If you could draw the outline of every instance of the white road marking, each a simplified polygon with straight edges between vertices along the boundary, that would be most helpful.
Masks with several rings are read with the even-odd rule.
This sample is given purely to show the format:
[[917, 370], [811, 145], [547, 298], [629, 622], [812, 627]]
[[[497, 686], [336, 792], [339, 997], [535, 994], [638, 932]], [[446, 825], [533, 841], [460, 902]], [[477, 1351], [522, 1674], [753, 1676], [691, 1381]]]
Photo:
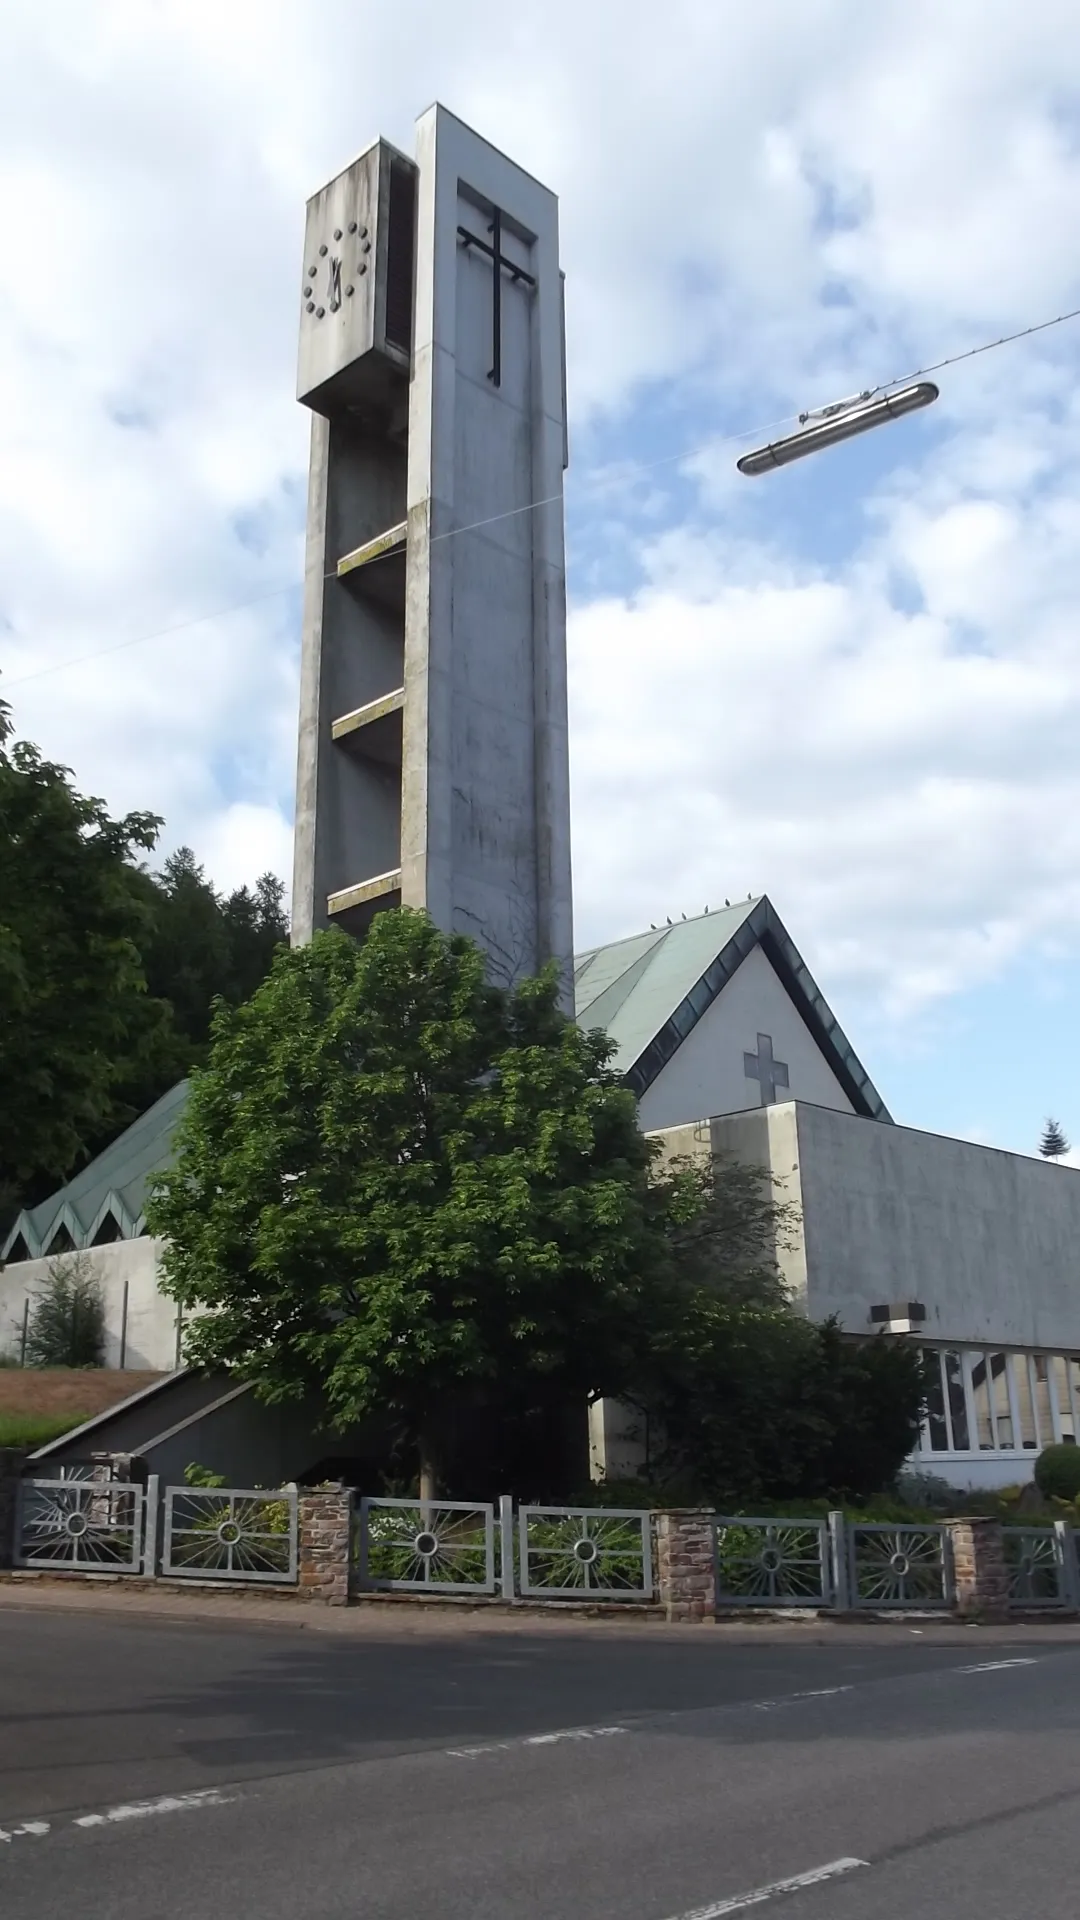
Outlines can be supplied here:
[[226, 1804], [233, 1796], [226, 1795], [214, 1788], [177, 1795], [165, 1795], [152, 1800], [120, 1804], [100, 1813], [92, 1813], [75, 1819], [73, 1825], [80, 1828], [89, 1828], [141, 1819], [159, 1814], [188, 1810], [196, 1807]]
[[722, 1920], [722, 1916], [736, 1913], [767, 1902], [775, 1898], [837, 1878], [859, 1868], [869, 1867], [870, 1862], [856, 1857], [843, 1857], [808, 1872], [780, 1880], [754, 1890], [693, 1910], [675, 1918], [675, 1920]]
[[628, 1732], [627, 1728], [620, 1726], [568, 1729], [504, 1741], [446, 1750], [448, 1757], [469, 1757], [524, 1748], [548, 1746], [567, 1741], [585, 1741], [610, 1737]]
[[805, 1873], [781, 1880], [740, 1895], [676, 1916], [672, 1920], [722, 1920], [722, 1916], [738, 1913], [771, 1900], [839, 1877], [859, 1868], [868, 1867], [870, 1862], [856, 1857], [843, 1857]]
[[830, 1697], [846, 1693], [853, 1690], [853, 1683], [820, 1689], [806, 1690], [775, 1698], [751, 1703], [758, 1710], [770, 1710], [797, 1701]]
[[1037, 1658], [1033, 1657], [1021, 1657], [1017, 1658], [995, 1661], [991, 1661], [958, 1667], [953, 1670], [962, 1673], [973, 1673], [992, 1672], [1015, 1668], [1031, 1666], [1038, 1663]]
[[[215, 1787], [176, 1795], [166, 1795], [150, 1800], [119, 1804], [104, 1811], [76, 1817], [69, 1823], [72, 1827], [86, 1829], [124, 1823], [160, 1814], [183, 1811], [202, 1806], [224, 1805], [237, 1796], [225, 1794]], [[43, 1837], [61, 1829], [46, 1820], [29, 1820], [10, 1830], [0, 1827], [0, 1844], [9, 1844], [20, 1836]]]
[[[448, 1757], [470, 1758], [486, 1754], [553, 1745], [560, 1742], [593, 1740], [631, 1732], [624, 1725], [560, 1730], [555, 1732], [443, 1750]], [[740, 1711], [746, 1708], [765, 1712], [798, 1701], [831, 1697], [853, 1691], [852, 1683], [828, 1688], [806, 1690], [775, 1698], [758, 1701], [737, 1701], [725, 1703], [718, 1711]]]

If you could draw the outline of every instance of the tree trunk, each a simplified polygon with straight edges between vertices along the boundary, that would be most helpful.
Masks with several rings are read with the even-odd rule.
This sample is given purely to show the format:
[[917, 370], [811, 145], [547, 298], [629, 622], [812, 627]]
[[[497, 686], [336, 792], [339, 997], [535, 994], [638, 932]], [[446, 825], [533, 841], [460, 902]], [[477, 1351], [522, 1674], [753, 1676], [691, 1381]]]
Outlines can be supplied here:
[[418, 1437], [419, 1469], [419, 1496], [422, 1501], [435, 1501], [438, 1495], [439, 1465], [436, 1443], [430, 1429], [421, 1427]]

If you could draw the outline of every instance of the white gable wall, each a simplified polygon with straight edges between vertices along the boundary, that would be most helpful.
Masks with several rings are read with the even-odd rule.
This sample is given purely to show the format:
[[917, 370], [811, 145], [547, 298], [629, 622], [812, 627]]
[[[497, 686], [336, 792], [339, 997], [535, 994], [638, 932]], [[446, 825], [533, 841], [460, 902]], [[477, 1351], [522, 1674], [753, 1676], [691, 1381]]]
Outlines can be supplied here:
[[765, 955], [754, 948], [642, 1097], [639, 1108], [640, 1123], [645, 1132], [678, 1126], [701, 1117], [741, 1111], [761, 1104], [757, 1081], [744, 1075], [744, 1053], [756, 1054], [758, 1033], [771, 1034], [775, 1059], [788, 1065], [789, 1087], [778, 1092], [778, 1103], [794, 1099], [852, 1114], [851, 1103]]

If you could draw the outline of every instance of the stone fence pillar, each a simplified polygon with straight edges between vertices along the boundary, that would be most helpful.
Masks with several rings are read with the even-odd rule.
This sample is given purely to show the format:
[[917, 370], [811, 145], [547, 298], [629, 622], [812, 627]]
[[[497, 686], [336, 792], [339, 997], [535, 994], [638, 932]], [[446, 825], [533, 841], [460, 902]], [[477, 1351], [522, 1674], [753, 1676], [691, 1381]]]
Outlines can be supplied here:
[[669, 1620], [703, 1621], [715, 1618], [716, 1607], [715, 1536], [715, 1513], [707, 1509], [657, 1510], [653, 1515], [653, 1532], [656, 1556], [658, 1598]]
[[304, 1596], [331, 1605], [347, 1605], [349, 1593], [353, 1497], [349, 1488], [336, 1487], [329, 1489], [301, 1489], [298, 1496], [298, 1571], [300, 1592]]
[[17, 1492], [20, 1475], [32, 1449], [26, 1448], [0, 1448], [0, 1569], [11, 1569], [14, 1559]]
[[944, 1521], [951, 1541], [955, 1586], [955, 1610], [960, 1617], [978, 1619], [988, 1622], [1003, 1622], [1009, 1618], [1009, 1573], [1005, 1558], [1001, 1523], [993, 1518], [964, 1517]]

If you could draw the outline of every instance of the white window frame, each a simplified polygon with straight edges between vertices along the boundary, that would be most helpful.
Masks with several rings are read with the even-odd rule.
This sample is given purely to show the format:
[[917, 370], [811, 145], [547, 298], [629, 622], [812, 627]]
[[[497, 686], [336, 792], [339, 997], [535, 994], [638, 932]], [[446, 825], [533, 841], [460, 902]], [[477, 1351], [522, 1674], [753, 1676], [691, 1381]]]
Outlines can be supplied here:
[[[1032, 1460], [1050, 1440], [1060, 1442], [1064, 1433], [1055, 1362], [1063, 1361], [1074, 1440], [1080, 1446], [1080, 1353], [1045, 1349], [1025, 1349], [946, 1342], [933, 1345], [920, 1341], [920, 1348], [927, 1362], [936, 1361], [948, 1449], [933, 1450], [929, 1418], [922, 1419], [916, 1455], [929, 1466], [935, 1461], [1010, 1458]], [[965, 1402], [969, 1444], [966, 1449], [956, 1448], [945, 1358], [947, 1352], [960, 1355], [960, 1376]], [[1013, 1441], [1008, 1447], [1001, 1444], [991, 1359], [997, 1353], [1003, 1354], [1006, 1390]], [[972, 1368], [982, 1358], [986, 1371], [986, 1401], [993, 1447], [985, 1448], [978, 1446], [979, 1424]], [[1035, 1442], [1034, 1448], [1021, 1445], [1023, 1430], [1020, 1417], [1019, 1381], [1015, 1368], [1022, 1364], [1025, 1368]], [[1048, 1402], [1052, 1432], [1046, 1435], [1039, 1407], [1039, 1385], [1035, 1363], [1036, 1357], [1046, 1360]]]

